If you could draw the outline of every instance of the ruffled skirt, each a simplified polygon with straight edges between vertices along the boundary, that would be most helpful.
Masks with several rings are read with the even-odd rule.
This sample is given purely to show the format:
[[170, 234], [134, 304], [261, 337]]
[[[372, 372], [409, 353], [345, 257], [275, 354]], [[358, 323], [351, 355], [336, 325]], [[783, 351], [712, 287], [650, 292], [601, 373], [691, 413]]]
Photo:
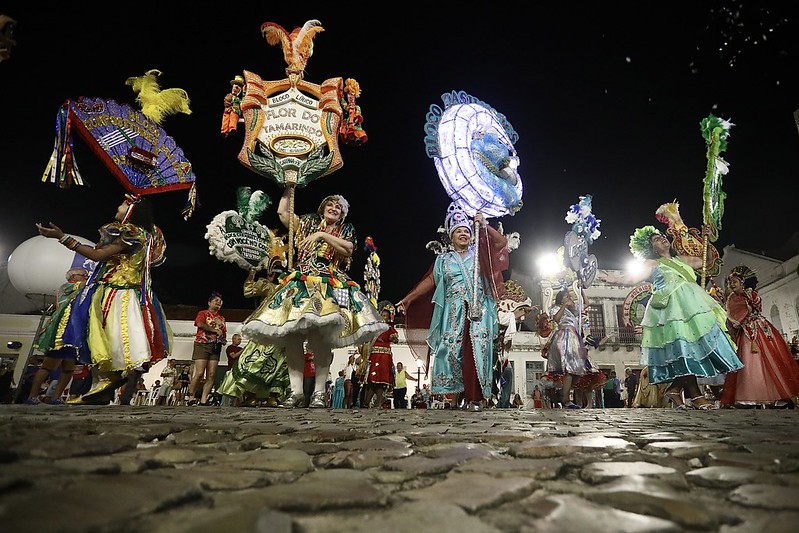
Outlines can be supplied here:
[[154, 294], [142, 303], [139, 288], [121, 288], [103, 284], [92, 284], [80, 291], [73, 300], [56, 311], [50, 324], [37, 342], [37, 346], [41, 351], [63, 350], [59, 353], [70, 352], [62, 348], [69, 348], [80, 363], [97, 365], [100, 371], [121, 371], [140, 367], [146, 363], [154, 363], [164, 358], [171, 352], [173, 335], [162, 308]]
[[725, 330], [726, 312], [695, 283], [684, 282], [677, 287], [663, 304], [653, 305], [653, 301], [649, 302], [642, 321], [642, 352], [641, 363], [649, 367], [649, 383], [665, 383], [683, 376], [692, 375], [702, 378], [709, 378], [739, 369], [743, 366], [736, 353], [736, 349]]
[[284, 350], [271, 346], [266, 346], [250, 341], [237, 359], [233, 367], [226, 373], [218, 390], [221, 394], [241, 399], [247, 394], [251, 395], [258, 399], [268, 399], [272, 394], [276, 394], [280, 400], [286, 399], [290, 390], [290, 383]]
[[352, 281], [343, 283], [332, 277], [302, 275], [298, 270], [282, 278], [280, 287], [270, 299], [265, 299], [254, 313], [244, 321], [241, 333], [261, 344], [283, 346], [307, 340], [309, 349], [313, 351], [317, 347], [331, 347], [336, 348], [369, 343], [389, 327], [381, 318], [374, 306]]

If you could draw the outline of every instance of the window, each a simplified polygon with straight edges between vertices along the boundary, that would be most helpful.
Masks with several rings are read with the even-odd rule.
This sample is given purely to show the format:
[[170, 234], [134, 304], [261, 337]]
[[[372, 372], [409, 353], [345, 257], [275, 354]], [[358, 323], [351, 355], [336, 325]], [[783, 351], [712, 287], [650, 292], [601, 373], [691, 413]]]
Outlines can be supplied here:
[[525, 361], [525, 390], [528, 394], [533, 391], [536, 384], [540, 385], [540, 381], [545, 371], [544, 361]]
[[780, 314], [777, 305], [772, 305], [770, 311], [770, 320], [778, 332], [782, 333], [783, 329], [782, 327]]
[[618, 342], [621, 344], [636, 344], [635, 332], [634, 328], [629, 326], [624, 326], [623, 311], [623, 305], [617, 304], [616, 309], [617, 322], [619, 325], [619, 329]]
[[598, 339], [603, 339], [606, 335], [605, 322], [602, 307], [600, 304], [592, 304], [588, 306], [589, 333]]

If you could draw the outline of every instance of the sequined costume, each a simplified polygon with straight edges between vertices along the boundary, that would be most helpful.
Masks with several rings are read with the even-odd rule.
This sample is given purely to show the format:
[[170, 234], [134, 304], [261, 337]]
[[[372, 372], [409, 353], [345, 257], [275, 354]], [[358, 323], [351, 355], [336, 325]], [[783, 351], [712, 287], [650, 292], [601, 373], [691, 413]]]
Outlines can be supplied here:
[[[242, 334], [262, 344], [271, 344], [282, 346], [307, 339], [312, 350], [317, 346], [345, 347], [370, 342], [388, 327], [356, 283], [350, 279], [344, 271], [349, 267], [352, 259], [338, 255], [334, 248], [322, 240], [316, 240], [311, 247], [299, 250], [295, 268], [280, 278], [278, 289], [271, 298], [267, 298], [251, 316], [246, 319], [242, 328]], [[300, 216], [295, 242], [299, 242], [316, 231], [325, 231], [328, 227], [326, 222], [317, 212]], [[345, 223], [334, 227], [329, 231], [333, 235], [349, 241], [356, 247], [356, 239], [353, 224]]]
[[[284, 350], [273, 345], [266, 345], [253, 341], [249, 341], [231, 369], [227, 372], [218, 390], [221, 394], [242, 399], [247, 395], [251, 395], [256, 399], [267, 399], [274, 394], [280, 402], [287, 396], [290, 390], [290, 384], [287, 365]], [[261, 297], [265, 301], [269, 300], [277, 288], [277, 284], [271, 283], [266, 279], [262, 278], [257, 280], [247, 279], [244, 284], [243, 293], [246, 298]]]
[[660, 258], [652, 273], [653, 294], [646, 307], [642, 321], [642, 349], [641, 364], [649, 366], [649, 383], [661, 383], [671, 381], [682, 376], [711, 377], [741, 368], [742, 364], [735, 352], [735, 347], [727, 334], [725, 310], [696, 283], [695, 270], [678, 258]]
[[60, 310], [60, 316], [40, 338], [37, 347], [45, 352], [69, 347], [74, 349], [80, 363], [93, 364], [101, 371], [119, 371], [140, 367], [147, 362], [154, 363], [167, 356], [171, 351], [173, 335], [157, 297], [150, 289], [150, 268], [163, 260], [164, 242], [160, 230], [154, 235], [133, 224], [113, 222], [100, 228], [101, 244], [107, 244], [119, 239], [129, 245], [127, 249], [98, 264], [85, 287]]
[[727, 298], [726, 305], [733, 336], [738, 348], [738, 354], [744, 366], [738, 371], [727, 374], [720, 400], [722, 405], [747, 404], [774, 404], [782, 400], [786, 402], [799, 394], [799, 366], [792, 356], [790, 348], [782, 336], [766, 318], [761, 315], [762, 305], [761, 298], [755, 290], [748, 288], [741, 294], [733, 293]]
[[[558, 324], [557, 329], [552, 335], [547, 353], [547, 371], [554, 374], [568, 373], [579, 377], [587, 373], [586, 362], [588, 353], [582, 337], [579, 332], [579, 318], [566, 306]], [[550, 316], [555, 316], [562, 306], [555, 306], [550, 311]]]
[[[473, 293], [473, 274], [477, 258], [474, 246], [470, 246], [464, 257], [454, 251], [445, 252], [437, 257], [433, 267], [435, 290], [432, 298], [434, 309], [427, 341], [432, 351], [431, 376], [432, 392], [437, 395], [464, 392], [464, 357], [464, 351], [471, 351], [479, 385], [483, 398], [491, 396], [493, 356], [493, 342], [498, 333], [498, 318], [496, 301], [490, 292], [485, 290], [483, 278], [478, 279], [476, 299]], [[489, 227], [490, 234], [505, 239], [493, 229]], [[476, 300], [477, 309], [469, 309]], [[470, 314], [477, 314], [480, 318], [469, 318]]]
[[393, 326], [389, 326], [389, 329], [378, 336], [371, 347], [368, 361], [367, 382], [373, 384], [394, 385], [393, 373], [394, 365], [391, 343], [391, 337], [399, 335]]

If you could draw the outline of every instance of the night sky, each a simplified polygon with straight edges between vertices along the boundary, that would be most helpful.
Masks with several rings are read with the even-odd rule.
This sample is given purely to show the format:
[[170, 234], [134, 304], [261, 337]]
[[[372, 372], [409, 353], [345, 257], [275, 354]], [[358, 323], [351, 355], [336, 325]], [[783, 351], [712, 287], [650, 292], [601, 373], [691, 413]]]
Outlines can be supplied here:
[[282, 190], [248, 170], [235, 159], [244, 139], [242, 131], [226, 139], [219, 134], [224, 97], [233, 76], [247, 69], [270, 81], [285, 78], [282, 51], [261, 38], [260, 25], [270, 20], [290, 29], [318, 18], [325, 30], [316, 37], [304, 79], [316, 84], [333, 77], [355, 78], [362, 87], [361, 105], [368, 142], [360, 147], [342, 147], [344, 167], [296, 192], [297, 214], [314, 211], [325, 194], [340, 193], [348, 199], [359, 242], [350, 276], [363, 281], [364, 237], [373, 236], [381, 261], [381, 299], [399, 300], [424, 273], [435, 257], [424, 245], [434, 238], [450, 201], [423, 146], [425, 115], [432, 104], [443, 106], [441, 94], [463, 90], [504, 114], [517, 132], [524, 206], [518, 214], [499, 219], [507, 232], [520, 232], [522, 246], [511, 254], [511, 275], [532, 275], [538, 255], [557, 250], [570, 226], [564, 220], [567, 209], [582, 195], [591, 194], [602, 235], [590, 248], [603, 268], [621, 268], [631, 256], [626, 245], [634, 227], [657, 223], [653, 213], [660, 204], [676, 199], [688, 226], [701, 226], [703, 181], [707, 159], [699, 122], [711, 113], [734, 123], [723, 158], [731, 165], [723, 187], [727, 197], [718, 248], [733, 244], [740, 249], [779, 256], [796, 230], [796, 186], [799, 169], [799, 134], [792, 114], [799, 106], [799, 20], [788, 8], [763, 8], [761, 2], [553, 2], [551, 7], [532, 3], [522, 12], [492, 4], [459, 12], [451, 1], [436, 9], [392, 3], [371, 9], [360, 3], [337, 3], [334, 9], [314, 9], [301, 3], [211, 3], [215, 8], [188, 2], [185, 12], [166, 2], [138, 2], [125, 6], [83, 2], [44, 8], [39, 2], [4, 2], [0, 12], [17, 20], [13, 56], [0, 64], [1, 163], [0, 253], [5, 261], [16, 246], [36, 234], [35, 221], [52, 221], [68, 232], [95, 240], [98, 226], [111, 221], [124, 191], [77, 136], [75, 141], [78, 166], [90, 185], [63, 190], [40, 180], [53, 148], [56, 112], [63, 101], [89, 95], [134, 104], [135, 95], [124, 80], [159, 68], [161, 88], [180, 87], [190, 94], [192, 114], [169, 116], [162, 124], [190, 159], [197, 177], [200, 206], [187, 223], [179, 214], [187, 196], [185, 190], [152, 196], [168, 243], [166, 263], [154, 271], [154, 288], [164, 304], [204, 305], [211, 290], [222, 291], [227, 308], [253, 308], [240, 292], [246, 272], [209, 255], [205, 227], [218, 212], [235, 208], [235, 188], [245, 185], [266, 192], [275, 202], [259, 221], [282, 231], [275, 209]]

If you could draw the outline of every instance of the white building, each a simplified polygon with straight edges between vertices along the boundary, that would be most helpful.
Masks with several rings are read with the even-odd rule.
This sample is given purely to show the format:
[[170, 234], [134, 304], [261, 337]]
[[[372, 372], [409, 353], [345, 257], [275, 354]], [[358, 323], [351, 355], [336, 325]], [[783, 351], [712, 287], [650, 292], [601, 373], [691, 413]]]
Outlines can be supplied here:
[[[722, 270], [716, 281], [721, 287], [729, 270], [739, 264], [745, 264], [756, 271], [759, 279], [758, 291], [763, 301], [763, 313], [789, 341], [793, 335], [799, 335], [799, 254], [786, 261], [781, 261], [728, 246], [724, 248]], [[586, 292], [589, 300], [589, 317], [593, 334], [598, 338], [609, 337], [604, 345], [590, 351], [590, 357], [595, 366], [606, 371], [613, 370], [623, 379], [625, 366], [640, 370], [640, 335], [632, 328], [624, 325], [622, 319], [624, 303], [631, 291], [630, 287], [595, 282]], [[6, 269], [0, 269], [0, 360], [13, 366], [15, 381], [19, 383], [41, 315], [35, 312], [37, 306], [18, 294], [8, 280]], [[531, 331], [520, 331], [514, 337], [509, 359], [514, 369], [514, 381], [513, 392], [527, 398], [546, 370], [546, 361], [540, 354], [546, 339]], [[169, 320], [175, 335], [175, 348], [172, 356], [180, 363], [190, 364], [195, 328], [190, 320]], [[548, 310], [554, 297], [553, 289], [546, 281], [533, 278], [526, 280], [516, 278], [541, 309]], [[416, 359], [405, 341], [404, 330], [399, 327], [400, 341], [394, 348], [394, 362], [402, 362], [409, 374], [416, 377], [417, 369], [423, 384], [427, 382], [424, 367], [417, 367]], [[336, 349], [330, 370], [333, 378], [344, 368], [351, 348]], [[161, 372], [157, 364], [144, 378], [149, 387]], [[229, 336], [239, 331], [241, 323], [231, 321], [228, 325]], [[417, 384], [411, 381], [409, 385], [409, 396]], [[223, 353], [220, 367], [227, 366], [227, 361]]]

